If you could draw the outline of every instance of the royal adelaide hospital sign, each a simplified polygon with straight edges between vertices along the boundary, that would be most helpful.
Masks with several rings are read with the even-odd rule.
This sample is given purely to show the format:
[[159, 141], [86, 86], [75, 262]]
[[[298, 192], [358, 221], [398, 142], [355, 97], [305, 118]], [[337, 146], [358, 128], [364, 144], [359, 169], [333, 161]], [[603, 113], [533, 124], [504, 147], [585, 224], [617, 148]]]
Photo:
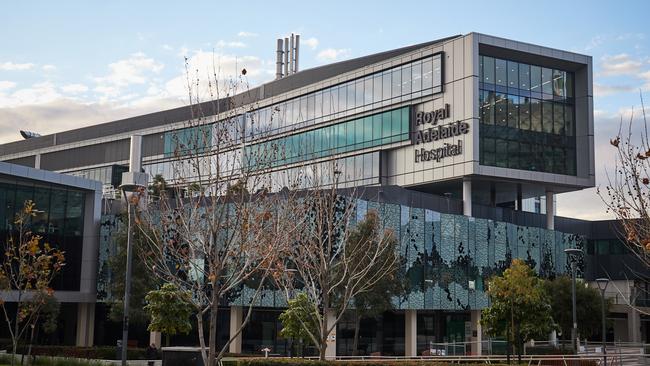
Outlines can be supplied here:
[[[414, 131], [412, 137], [412, 143], [417, 145], [431, 143], [441, 140], [444, 140], [463, 135], [469, 133], [469, 123], [458, 121], [444, 125], [438, 123], [450, 117], [450, 105], [446, 104], [441, 108], [430, 112], [420, 111], [414, 112]], [[463, 142], [459, 139], [455, 144], [446, 142], [441, 146], [433, 148], [427, 148], [423, 147], [415, 150], [415, 154], [414, 158], [415, 162], [434, 161], [438, 162], [447, 157], [461, 155], [463, 152]]]

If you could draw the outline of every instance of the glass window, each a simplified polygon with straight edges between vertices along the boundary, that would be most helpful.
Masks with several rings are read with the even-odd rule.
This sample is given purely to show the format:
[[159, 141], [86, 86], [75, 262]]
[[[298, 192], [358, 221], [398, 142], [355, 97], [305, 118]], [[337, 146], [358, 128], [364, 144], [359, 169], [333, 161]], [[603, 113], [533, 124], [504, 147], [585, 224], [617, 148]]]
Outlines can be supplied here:
[[564, 106], [565, 110], [564, 114], [565, 118], [565, 134], [568, 136], [574, 136], [575, 134], [574, 113], [574, 109], [572, 105], [566, 105]]
[[542, 147], [543, 153], [543, 166], [540, 170], [547, 172], [554, 172], [554, 154], [553, 147], [547, 146]]
[[336, 125], [337, 131], [337, 151], [340, 152], [345, 152], [348, 150], [345, 148], [347, 144], [346, 128], [346, 124], [345, 123], [341, 123], [341, 124]]
[[495, 120], [494, 113], [494, 105], [495, 93], [491, 91], [482, 91], [481, 93], [483, 97], [483, 102], [481, 106], [481, 120], [483, 123], [493, 125]]
[[373, 116], [372, 117], [372, 146], [377, 146], [381, 144], [382, 142], [382, 118], [381, 114], [377, 114]]
[[553, 103], [553, 122], [554, 126], [553, 131], [556, 134], [561, 135], [565, 135], [564, 107], [562, 103]]
[[542, 128], [543, 132], [548, 133], [553, 133], [553, 107], [552, 109], [553, 102], [549, 101], [542, 101]]
[[422, 90], [422, 67], [421, 62], [417, 62], [412, 65], [412, 92], [418, 92]]
[[331, 113], [335, 113], [339, 111], [340, 111], [339, 106], [339, 92], [340, 92], [339, 88], [331, 88], [330, 91], [331, 96], [330, 100], [331, 104]]
[[382, 118], [382, 144], [390, 143], [391, 141], [392, 134], [391, 121], [391, 114], [389, 113], [383, 113], [381, 114]]
[[570, 98], [574, 98], [574, 77], [573, 73], [569, 72], [568, 71], [565, 75], [566, 81], [565, 79], [566, 87], [566, 96]]
[[521, 63], [519, 65], [519, 88], [523, 90], [530, 90], [530, 65]]
[[486, 56], [480, 55], [479, 58], [479, 81], [482, 82], [483, 82], [484, 78], [483, 68], [484, 62], [484, 57]]
[[432, 71], [432, 60], [428, 59], [422, 62], [422, 90], [426, 90], [432, 87], [433, 83], [432, 76], [433, 69]]
[[553, 95], [556, 96], [562, 97], [566, 96], [565, 85], [566, 73], [563, 71], [557, 70], [553, 70]]
[[518, 88], [519, 86], [519, 76], [518, 63], [513, 61], [507, 61], [508, 75], [508, 87], [513, 88]]
[[308, 106], [307, 101], [308, 97], [304, 96], [300, 98], [300, 109], [298, 121], [299, 123], [307, 120], [308, 112]]
[[495, 83], [495, 74], [494, 69], [495, 65], [494, 58], [485, 56], [484, 58], [483, 69], [483, 81], [484, 83], [493, 84]]
[[315, 114], [315, 118], [321, 118], [323, 115], [323, 93], [318, 91], [315, 95], [315, 101], [314, 106]]
[[500, 139], [496, 139], [496, 151], [495, 162], [497, 167], [507, 167], [508, 153], [508, 141], [506, 140]]
[[[306, 120], [313, 120], [315, 116], [316, 105], [315, 100], [315, 94], [312, 94], [307, 96], [307, 105], [306, 116]], [[320, 102], [319, 105], [320, 107]]]
[[362, 147], [365, 148], [373, 146], [373, 118], [372, 116], [368, 116], [363, 118], [363, 135], [364, 143]]
[[347, 122], [346, 125], [347, 125], [346, 130], [347, 130], [346, 143], [347, 149], [348, 151], [353, 150], [358, 147], [354, 145], [359, 142], [357, 133], [359, 132], [356, 129], [356, 121], [352, 120], [354, 121]]
[[[351, 82], [346, 86], [347, 90], [347, 111], [356, 107], [356, 101], [355, 103], [356, 93], [357, 93], [356, 88], [357, 86], [355, 82]], [[363, 93], [363, 90], [361, 90], [361, 93]], [[361, 83], [361, 87], [362, 89], [362, 85]]]
[[[356, 81], [356, 86], [355, 84], [356, 92], [356, 103], [355, 107], [360, 107], [364, 105], [365, 105], [365, 96], [364, 92], [365, 84], [365, 79], [361, 79]], [[369, 94], [369, 98], [371, 101], [372, 95], [373, 94]]]
[[382, 82], [382, 76], [383, 75], [379, 74], [373, 77], [373, 101], [374, 103], [381, 102], [382, 100], [382, 93], [383, 89]]
[[542, 132], [542, 119], [541, 100], [532, 98], [530, 103], [531, 115], [531, 131]]
[[401, 86], [401, 68], [396, 68], [396, 69], [392, 71], [392, 92], [391, 94], [392, 98], [398, 97], [398, 96], [402, 95]]
[[551, 95], [553, 94], [552, 77], [552, 70], [548, 68], [542, 68], [542, 75], [541, 73], [542, 81], [542, 93]]
[[363, 79], [364, 89], [363, 100], [362, 105], [368, 105], [372, 104], [373, 100], [373, 78], [372, 76], [368, 76]]
[[495, 81], [497, 85], [503, 86], [507, 86], [507, 64], [505, 60], [500, 59], [496, 59], [495, 62]]
[[487, 137], [483, 139], [483, 151], [482, 155], [483, 163], [485, 165], [495, 166], [495, 139]]
[[509, 94], [507, 100], [508, 107], [507, 113], [508, 111], [508, 127], [514, 128], [518, 128], [519, 124], [519, 96]]
[[441, 55], [439, 54], [433, 58], [433, 86], [435, 91], [438, 92], [442, 90], [442, 66]]
[[400, 141], [402, 129], [401, 122], [401, 114], [399, 110], [394, 110], [391, 112], [392, 128], [392, 141], [395, 142]]
[[496, 125], [501, 126], [508, 126], [507, 105], [507, 99], [506, 94], [498, 93], [496, 94], [495, 109]]
[[389, 72], [384, 72], [382, 76], [382, 90], [383, 88], [382, 95], [384, 100], [387, 100], [391, 98], [391, 73]]
[[322, 115], [325, 116], [329, 116], [331, 112], [331, 100], [332, 96], [331, 93], [331, 89], [327, 89], [323, 92], [322, 97]]
[[523, 130], [530, 130], [530, 98], [521, 96], [523, 97], [519, 97], [519, 128]]
[[347, 99], [348, 101], [347, 94], [348, 88], [344, 85], [338, 88], [338, 97], [339, 95], [338, 102], [338, 107], [337, 111], [340, 112], [346, 111], [348, 108]]
[[508, 168], [517, 169], [519, 168], [519, 163], [518, 159], [520, 154], [519, 147], [519, 142], [517, 141], [508, 141]]
[[67, 195], [65, 190], [57, 189], [52, 189], [48, 233], [55, 235], [63, 235], [64, 231], [65, 211], [67, 199]]
[[402, 67], [402, 95], [410, 94], [412, 90], [411, 89], [411, 67], [410, 65], [406, 65]]
[[531, 91], [540, 93], [542, 92], [541, 81], [541, 68], [538, 66], [531, 65], [531, 82], [530, 80]]

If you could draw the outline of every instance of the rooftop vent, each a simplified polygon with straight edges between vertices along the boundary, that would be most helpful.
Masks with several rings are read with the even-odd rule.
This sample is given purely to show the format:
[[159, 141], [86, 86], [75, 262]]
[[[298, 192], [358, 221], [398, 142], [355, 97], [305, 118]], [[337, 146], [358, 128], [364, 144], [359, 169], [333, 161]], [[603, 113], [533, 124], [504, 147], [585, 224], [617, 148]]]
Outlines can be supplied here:
[[290, 37], [277, 39], [276, 60], [276, 80], [298, 72], [299, 46], [299, 42], [300, 36], [292, 33]]

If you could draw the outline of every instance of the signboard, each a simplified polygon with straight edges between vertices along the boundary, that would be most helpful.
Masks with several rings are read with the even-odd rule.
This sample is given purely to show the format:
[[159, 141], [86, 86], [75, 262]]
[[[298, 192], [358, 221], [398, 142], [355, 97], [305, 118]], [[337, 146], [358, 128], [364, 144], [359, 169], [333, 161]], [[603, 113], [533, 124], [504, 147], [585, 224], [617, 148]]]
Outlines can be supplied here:
[[[460, 120], [444, 125], [438, 123], [450, 117], [450, 105], [445, 103], [445, 106], [433, 111], [421, 111], [415, 112], [414, 121], [414, 130], [412, 138], [412, 143], [416, 145], [431, 144], [441, 140], [445, 140], [460, 136], [469, 133], [469, 124]], [[444, 142], [442, 146], [438, 146], [433, 148], [423, 147], [415, 149], [414, 163], [429, 161], [434, 161], [438, 162], [447, 157], [461, 155], [463, 152], [463, 143], [460, 138], [455, 142]]]

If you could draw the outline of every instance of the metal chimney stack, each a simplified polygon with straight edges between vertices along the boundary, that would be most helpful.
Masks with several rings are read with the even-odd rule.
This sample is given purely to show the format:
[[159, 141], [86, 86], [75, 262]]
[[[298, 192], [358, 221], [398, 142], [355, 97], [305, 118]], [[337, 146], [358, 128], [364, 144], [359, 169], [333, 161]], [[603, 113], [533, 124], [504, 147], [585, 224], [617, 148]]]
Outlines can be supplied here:
[[299, 44], [300, 36], [292, 33], [290, 37], [282, 38], [277, 39], [276, 58], [276, 80], [298, 72]]
[[283, 57], [283, 43], [282, 39], [278, 39], [277, 41], [276, 60], [276, 79], [280, 79], [283, 75], [282, 71]]

